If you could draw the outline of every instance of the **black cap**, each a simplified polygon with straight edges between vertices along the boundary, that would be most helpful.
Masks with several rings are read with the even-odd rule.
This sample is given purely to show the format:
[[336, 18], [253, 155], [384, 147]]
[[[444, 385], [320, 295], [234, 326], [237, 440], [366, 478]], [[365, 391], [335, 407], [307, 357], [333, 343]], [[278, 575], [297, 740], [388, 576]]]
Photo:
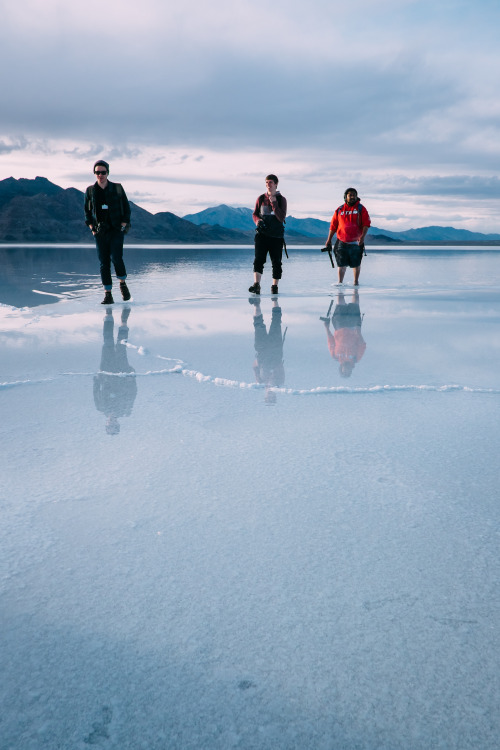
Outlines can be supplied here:
[[109, 174], [109, 165], [106, 161], [102, 160], [99, 160], [95, 162], [93, 169], [94, 172], [97, 165], [98, 166], [104, 166]]

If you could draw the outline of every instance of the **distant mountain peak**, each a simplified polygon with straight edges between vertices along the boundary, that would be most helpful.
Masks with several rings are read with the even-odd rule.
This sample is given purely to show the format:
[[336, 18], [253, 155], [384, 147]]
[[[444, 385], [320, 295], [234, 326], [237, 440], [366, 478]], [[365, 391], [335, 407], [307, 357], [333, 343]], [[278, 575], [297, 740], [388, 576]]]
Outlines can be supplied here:
[[243, 207], [234, 207], [223, 204], [217, 206], [208, 208], [193, 214], [187, 214], [183, 218], [198, 226], [205, 225], [218, 225], [227, 229], [242, 231], [250, 231], [254, 229], [255, 225], [252, 218], [253, 209]]
[[[393, 231], [371, 226], [368, 235], [368, 240], [411, 242], [490, 242], [500, 240], [500, 234], [484, 234], [467, 230], [439, 226], [435, 225], [401, 231]], [[232, 207], [225, 204], [221, 204], [214, 207], [210, 207], [197, 213], [184, 216], [186, 220], [198, 225], [218, 225], [222, 227], [246, 231], [253, 230], [252, 208], [242, 208]], [[286, 220], [286, 230], [290, 238], [296, 235], [316, 241], [326, 239], [329, 229], [330, 222], [313, 218], [307, 218], [299, 219], [289, 215]]]

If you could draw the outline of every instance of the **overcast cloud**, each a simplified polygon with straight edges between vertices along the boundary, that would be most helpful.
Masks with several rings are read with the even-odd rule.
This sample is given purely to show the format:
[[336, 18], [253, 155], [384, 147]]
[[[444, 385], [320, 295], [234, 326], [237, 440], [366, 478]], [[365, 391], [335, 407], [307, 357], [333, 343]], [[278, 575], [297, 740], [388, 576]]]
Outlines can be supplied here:
[[0, 164], [3, 177], [33, 177], [39, 173], [64, 186], [86, 187], [94, 159], [109, 158], [114, 176], [122, 181], [132, 198], [150, 210], [171, 210], [180, 215], [222, 202], [251, 206], [267, 171], [277, 171], [294, 215], [326, 217], [337, 205], [347, 184], [356, 184], [379, 223], [392, 229], [443, 223], [443, 204], [457, 226], [484, 231], [500, 231], [497, 219], [500, 114], [498, 32], [500, 13], [498, 1], [363, 0], [359, 2], [275, 0], [267, 7], [241, 0], [173, 4], [158, 0], [69, 3], [65, 0], [21, 0], [14, 4], [3, 0], [0, 54], [3, 100], [0, 128]]

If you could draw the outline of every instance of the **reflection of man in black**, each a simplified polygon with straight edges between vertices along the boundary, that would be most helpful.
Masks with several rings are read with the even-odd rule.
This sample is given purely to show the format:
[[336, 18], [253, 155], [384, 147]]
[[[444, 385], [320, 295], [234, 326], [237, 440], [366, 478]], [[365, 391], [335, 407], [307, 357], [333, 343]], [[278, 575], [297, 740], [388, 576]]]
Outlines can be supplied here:
[[250, 304], [255, 306], [253, 319], [255, 336], [254, 342], [256, 357], [253, 367], [257, 383], [265, 384], [266, 388], [265, 403], [270, 404], [276, 404], [276, 394], [271, 388], [279, 387], [284, 384], [285, 376], [283, 362], [283, 348], [284, 338], [281, 326], [282, 311], [276, 298], [272, 300], [272, 319], [268, 332], [266, 328], [260, 306], [260, 300], [258, 297], [249, 299]]
[[333, 335], [330, 329], [330, 312], [333, 302], [331, 303], [326, 317], [321, 318], [327, 331], [328, 346], [331, 356], [339, 362], [339, 370], [342, 377], [350, 377], [356, 363], [360, 361], [366, 349], [366, 344], [361, 333], [362, 316], [360, 311], [358, 290], [353, 292], [353, 300], [347, 304], [343, 293], [338, 293], [336, 305], [331, 320], [334, 330]]
[[114, 321], [112, 311], [109, 307], [104, 318], [103, 333], [103, 345], [99, 372], [94, 378], [93, 388], [95, 405], [97, 409], [107, 416], [106, 429], [107, 434], [117, 434], [120, 430], [119, 418], [131, 414], [137, 391], [137, 387], [134, 368], [128, 363], [127, 348], [124, 342], [128, 337], [129, 329], [127, 324], [130, 313], [130, 308], [124, 306], [121, 317], [121, 323], [118, 333], [116, 346], [114, 342]]

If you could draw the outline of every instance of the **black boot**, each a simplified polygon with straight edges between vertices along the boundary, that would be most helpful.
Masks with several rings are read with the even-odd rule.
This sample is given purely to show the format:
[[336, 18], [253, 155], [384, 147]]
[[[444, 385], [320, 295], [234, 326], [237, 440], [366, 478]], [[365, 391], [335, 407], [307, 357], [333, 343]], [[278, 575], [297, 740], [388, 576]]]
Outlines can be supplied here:
[[131, 296], [130, 292], [125, 281], [120, 281], [120, 289], [122, 296], [123, 300], [126, 301], [130, 300]]
[[112, 294], [110, 290], [106, 290], [104, 298], [101, 304], [106, 305], [115, 303]]
[[259, 294], [260, 295], [261, 290], [259, 282], [255, 282], [249, 289], [248, 291], [255, 294]]

